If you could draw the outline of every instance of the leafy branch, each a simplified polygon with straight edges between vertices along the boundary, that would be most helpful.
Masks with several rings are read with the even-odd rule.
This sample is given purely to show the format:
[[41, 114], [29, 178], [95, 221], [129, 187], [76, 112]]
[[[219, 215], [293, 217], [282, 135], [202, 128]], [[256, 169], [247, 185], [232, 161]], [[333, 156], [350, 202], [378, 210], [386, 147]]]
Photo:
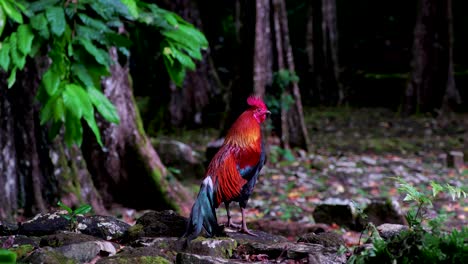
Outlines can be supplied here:
[[[2, 0], [0, 7], [0, 68], [8, 73], [8, 89], [16, 83], [16, 72], [24, 69], [27, 58], [35, 58], [45, 56], [49, 57], [49, 66], [41, 77], [41, 83], [37, 96], [42, 105], [40, 116], [41, 124], [51, 123], [50, 136], [55, 137], [63, 126], [65, 127], [64, 134], [65, 142], [69, 145], [75, 143], [81, 146], [83, 134], [82, 120], [92, 130], [98, 142], [102, 146], [100, 132], [95, 119], [96, 110], [106, 121], [119, 124], [119, 116], [117, 110], [100, 89], [102, 77], [109, 75], [112, 62], [108, 50], [114, 46], [125, 56], [130, 56], [129, 48], [132, 44], [126, 35], [122, 33], [126, 23], [145, 24], [156, 28], [163, 37], [160, 48], [168, 74], [177, 85], [182, 85], [186, 70], [195, 70], [194, 60], [202, 59], [201, 50], [209, 46], [203, 34], [176, 14], [160, 8], [154, 4], [150, 4], [136, 0], [122, 0], [118, 1], [102, 0], [82, 0], [78, 1], [60, 0], [42, 0], [30, 2], [10, 0]], [[4, 31], [9, 33], [2, 35]]]

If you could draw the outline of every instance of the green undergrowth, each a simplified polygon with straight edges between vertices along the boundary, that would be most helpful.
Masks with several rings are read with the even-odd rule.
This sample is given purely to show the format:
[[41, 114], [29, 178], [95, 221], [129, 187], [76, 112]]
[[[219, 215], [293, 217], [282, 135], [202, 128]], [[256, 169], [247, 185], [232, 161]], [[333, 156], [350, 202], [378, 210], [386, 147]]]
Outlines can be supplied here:
[[[444, 192], [450, 195], [454, 199], [466, 199], [467, 195], [462, 189], [447, 184], [442, 185], [431, 181], [430, 188], [416, 188], [401, 178], [395, 178], [399, 185], [398, 190], [405, 195], [404, 201], [411, 203], [411, 207], [406, 216], [409, 227], [409, 229], [385, 240], [380, 237], [379, 233], [374, 225], [369, 224], [363, 232], [368, 234], [368, 241], [371, 242], [370, 246], [365, 248], [359, 247], [354, 248], [353, 254], [348, 260], [348, 264], [382, 263], [466, 263], [468, 259], [468, 227], [465, 226], [460, 229], [453, 229], [450, 231], [444, 231], [443, 228], [446, 216], [440, 213], [435, 217], [430, 218], [426, 217], [424, 213], [427, 208], [432, 206], [432, 202], [438, 194]], [[426, 189], [431, 189], [432, 193], [425, 193]]]

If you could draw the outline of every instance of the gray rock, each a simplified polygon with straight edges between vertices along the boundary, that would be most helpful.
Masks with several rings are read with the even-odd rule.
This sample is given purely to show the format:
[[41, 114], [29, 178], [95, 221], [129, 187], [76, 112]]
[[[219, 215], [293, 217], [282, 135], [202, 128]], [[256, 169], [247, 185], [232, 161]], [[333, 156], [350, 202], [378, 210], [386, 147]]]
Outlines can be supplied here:
[[268, 255], [269, 259], [281, 259], [306, 260], [310, 263], [320, 263], [331, 264], [346, 263], [346, 255], [338, 255], [338, 249], [334, 248], [329, 248], [316, 244], [302, 243], [282, 242], [269, 245], [258, 243], [247, 244], [242, 246], [239, 253], [244, 254], [264, 254]]
[[16, 235], [12, 236], [8, 236], [0, 237], [0, 248], [4, 248], [17, 247], [23, 245], [30, 245], [34, 247], [39, 247], [40, 238], [31, 236], [31, 237], [20, 235]]
[[118, 256], [114, 256], [112, 257], [103, 258], [97, 261], [96, 264], [135, 264], [148, 263], [163, 264], [167, 264], [174, 263], [160, 256], [148, 256], [130, 257]]
[[313, 233], [309, 233], [302, 236], [298, 239], [298, 242], [301, 242], [313, 244], [319, 244], [324, 246], [325, 247], [333, 247], [338, 248], [343, 245], [344, 247], [345, 243], [344, 240], [340, 235], [336, 233], [331, 231], [327, 231], [327, 232], [318, 233], [318, 234]]
[[134, 226], [130, 227], [127, 233], [128, 240], [135, 240], [141, 237], [181, 237], [185, 232], [187, 220], [186, 218], [179, 215], [170, 209], [165, 211], [151, 211], [146, 213], [137, 220]]
[[251, 230], [251, 231], [258, 236], [254, 236], [247, 234], [238, 232], [231, 229], [226, 228], [225, 231], [226, 235], [231, 238], [237, 241], [238, 244], [243, 244], [255, 242], [266, 244], [271, 244], [281, 242], [286, 242], [288, 238], [282, 237], [284, 236], [275, 235], [265, 232], [257, 230]]
[[395, 224], [391, 224], [387, 223], [378, 226], [377, 229], [381, 237], [386, 240], [390, 240], [390, 239], [404, 231], [410, 230], [409, 229], [409, 227], [405, 225]]
[[203, 165], [203, 161], [200, 155], [190, 147], [190, 146], [179, 141], [167, 139], [160, 139], [156, 140], [153, 140], [153, 145], [157, 151], [161, 159], [166, 166], [176, 168], [180, 170], [180, 173], [173, 175], [181, 180], [185, 180], [188, 178], [199, 179], [203, 177], [205, 172], [205, 166]]
[[186, 253], [178, 253], [177, 255], [176, 262], [174, 263], [181, 264], [216, 264], [237, 263], [246, 263], [244, 262], [239, 261], [228, 259], [230, 260], [217, 257], [209, 256], [203, 256], [194, 254]]
[[41, 247], [59, 247], [72, 244], [93, 241], [97, 241], [101, 240], [101, 239], [88, 235], [72, 232], [62, 232], [56, 234], [48, 235], [41, 237], [40, 244]]
[[188, 245], [187, 251], [191, 253], [195, 253], [201, 255], [226, 258], [230, 258], [237, 246], [236, 240], [229, 238], [212, 238], [208, 239], [200, 237], [196, 239], [191, 241]]
[[17, 223], [14, 223], [2, 220], [1, 222], [0, 220], [0, 236], [5, 236], [14, 235], [18, 233], [19, 227]]
[[49, 247], [43, 247], [45, 248], [40, 248], [34, 251], [32, 254], [20, 261], [21, 263], [36, 264], [45, 264], [43, 263], [52, 264], [76, 264], [81, 263], [73, 259], [65, 257], [64, 255], [60, 253]]
[[387, 198], [373, 198], [370, 202], [365, 208], [363, 212], [367, 216], [367, 220], [362, 222], [364, 226], [368, 222], [370, 222], [377, 226], [385, 223], [400, 224], [407, 224], [405, 218], [402, 213], [398, 202], [397, 201], [393, 201]]
[[82, 263], [89, 262], [97, 256], [112, 256], [116, 254], [117, 248], [113, 243], [106, 241], [90, 241], [74, 244], [72, 244], [56, 248], [54, 249], [68, 258], [74, 259]]
[[335, 224], [348, 227], [351, 229], [359, 231], [363, 228], [357, 223], [356, 219], [357, 219], [355, 207], [351, 201], [346, 199], [329, 198], [316, 206], [313, 213], [313, 217], [316, 223]]
[[70, 222], [60, 215], [66, 214], [66, 211], [58, 211], [50, 213], [42, 213], [37, 215], [33, 218], [20, 224], [18, 232], [19, 234], [29, 236], [40, 236], [52, 234], [58, 231], [62, 231], [69, 230], [70, 226]]
[[93, 216], [78, 217], [78, 226], [77, 228], [81, 233], [90, 235], [101, 238], [107, 240], [116, 240], [122, 238], [130, 227], [130, 225], [111, 216], [100, 216], [97, 215]]

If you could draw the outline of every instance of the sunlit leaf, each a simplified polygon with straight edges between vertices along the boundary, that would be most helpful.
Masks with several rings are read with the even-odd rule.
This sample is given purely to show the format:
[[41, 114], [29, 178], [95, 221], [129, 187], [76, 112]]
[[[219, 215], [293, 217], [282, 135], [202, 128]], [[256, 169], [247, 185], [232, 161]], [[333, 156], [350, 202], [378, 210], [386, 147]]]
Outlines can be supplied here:
[[18, 49], [25, 55], [30, 53], [34, 36], [34, 35], [29, 25], [24, 25], [24, 24], [19, 26], [17, 30], [18, 34], [17, 37], [18, 45]]
[[85, 205], [83, 205], [73, 211], [73, 213], [77, 215], [80, 214], [84, 214], [88, 213], [92, 210], [92, 206], [87, 204]]
[[2, 0], [0, 3], [8, 17], [9, 17], [19, 24], [23, 24], [23, 20], [22, 15], [19, 10], [17, 10], [16, 6], [15, 6], [10, 2], [6, 0]]
[[2, 67], [7, 72], [10, 64], [10, 57], [9, 53], [10, 49], [10, 43], [6, 41], [4, 41], [4, 42], [0, 44], [0, 67]]

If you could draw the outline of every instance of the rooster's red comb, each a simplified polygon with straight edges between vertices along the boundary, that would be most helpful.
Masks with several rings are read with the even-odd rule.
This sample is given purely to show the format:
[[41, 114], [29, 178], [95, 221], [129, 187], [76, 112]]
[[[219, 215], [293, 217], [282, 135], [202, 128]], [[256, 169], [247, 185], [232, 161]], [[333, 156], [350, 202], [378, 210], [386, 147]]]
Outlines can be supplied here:
[[266, 105], [265, 104], [261, 98], [257, 96], [253, 95], [247, 98], [247, 101], [248, 105], [253, 106], [258, 108], [267, 109]]

